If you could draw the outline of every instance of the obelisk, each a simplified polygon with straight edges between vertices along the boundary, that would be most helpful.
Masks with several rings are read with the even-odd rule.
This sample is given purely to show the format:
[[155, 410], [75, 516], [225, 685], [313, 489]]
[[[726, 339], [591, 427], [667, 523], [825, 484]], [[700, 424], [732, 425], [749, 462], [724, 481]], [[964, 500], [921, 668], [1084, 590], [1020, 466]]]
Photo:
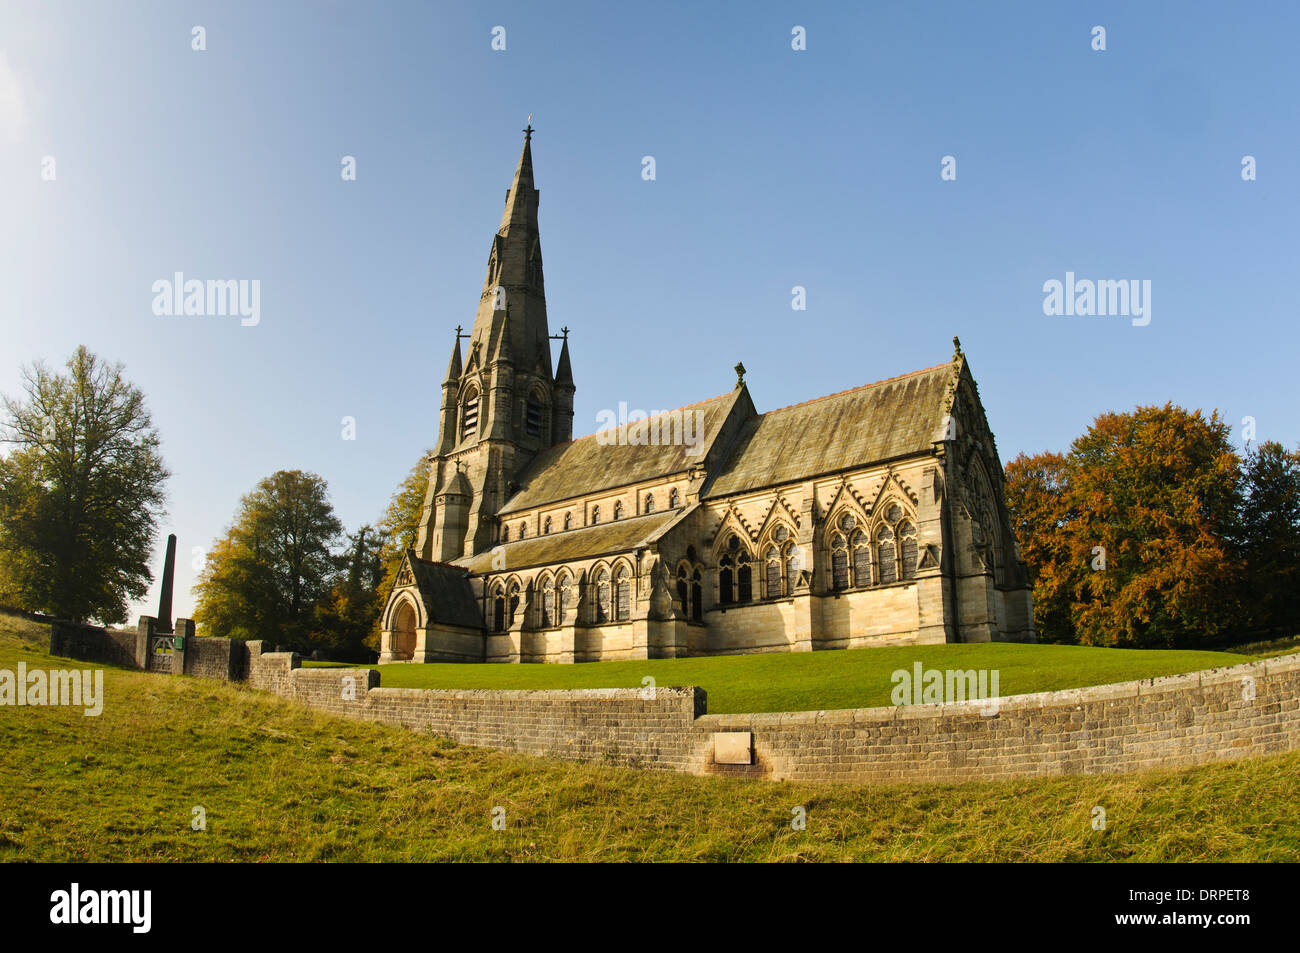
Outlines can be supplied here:
[[172, 606], [176, 538], [175, 534], [169, 534], [162, 580], [157, 617], [157, 632], [173, 633]]

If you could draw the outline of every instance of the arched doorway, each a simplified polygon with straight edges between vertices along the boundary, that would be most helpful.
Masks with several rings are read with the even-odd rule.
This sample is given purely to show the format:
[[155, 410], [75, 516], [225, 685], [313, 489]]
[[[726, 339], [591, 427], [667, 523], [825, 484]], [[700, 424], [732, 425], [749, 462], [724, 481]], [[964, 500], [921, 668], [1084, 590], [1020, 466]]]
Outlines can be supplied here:
[[392, 624], [393, 656], [397, 660], [411, 660], [414, 656], [416, 641], [416, 611], [409, 600], [403, 600], [395, 611]]

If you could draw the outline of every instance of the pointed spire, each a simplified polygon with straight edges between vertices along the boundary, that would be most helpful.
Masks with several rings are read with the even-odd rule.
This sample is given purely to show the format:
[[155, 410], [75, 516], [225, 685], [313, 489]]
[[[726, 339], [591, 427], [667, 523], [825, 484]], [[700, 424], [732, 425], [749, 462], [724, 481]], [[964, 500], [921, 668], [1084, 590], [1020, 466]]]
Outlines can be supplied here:
[[538, 193], [534, 186], [533, 170], [531, 152], [531, 135], [533, 130], [530, 124], [524, 131], [526, 136], [512, 184], [506, 198], [506, 205], [501, 222], [501, 231], [511, 225], [536, 225], [538, 201]]
[[573, 379], [567, 339], [568, 328], [564, 328], [565, 333], [555, 375], [555, 385], [573, 387]]
[[453, 350], [446, 375], [443, 384], [452, 383], [458, 380], [462, 372], [462, 367], [461, 352], [459, 343], [461, 335], [462, 329], [459, 325], [456, 330], [456, 337], [454, 341]]

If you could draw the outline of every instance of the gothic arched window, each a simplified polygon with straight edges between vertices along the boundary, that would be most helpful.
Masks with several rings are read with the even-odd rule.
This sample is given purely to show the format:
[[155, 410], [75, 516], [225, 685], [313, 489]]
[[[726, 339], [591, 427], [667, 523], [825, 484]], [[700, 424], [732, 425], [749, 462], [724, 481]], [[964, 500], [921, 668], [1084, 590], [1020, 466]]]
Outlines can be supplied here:
[[600, 522], [600, 510], [599, 505], [593, 505], [591, 512], [591, 524], [595, 525]]
[[616, 501], [613, 508], [613, 519], [617, 520], [621, 518], [623, 514], [623, 506], [621, 501]]
[[478, 423], [479, 405], [479, 393], [476, 387], [470, 387], [467, 392], [462, 402], [461, 421], [461, 436], [462, 440], [468, 439], [476, 435]]
[[676, 509], [679, 505], [679, 492], [675, 487], [670, 491], [669, 500], [669, 509]]
[[556, 624], [554, 613], [555, 592], [548, 575], [543, 574], [537, 583], [537, 587], [541, 594], [538, 624], [540, 628], [548, 628]]
[[549, 535], [552, 531], [552, 518], [548, 516], [544, 519], [543, 532], [545, 535]]
[[854, 585], [858, 587], [866, 587], [872, 585], [869, 538], [859, 530], [855, 530], [850, 540], [852, 555]]
[[878, 529], [876, 535], [876, 560], [878, 569], [877, 582], [881, 584], [896, 582], [895, 536], [893, 531], [889, 525], [883, 523]]
[[603, 567], [597, 574], [595, 583], [594, 618], [595, 623], [603, 623], [609, 621], [610, 615], [610, 585], [608, 572]]
[[676, 589], [677, 599], [683, 616], [689, 618], [689, 586], [688, 571], [686, 565], [678, 566], [676, 578]]
[[556, 610], [555, 625], [564, 625], [565, 615], [569, 606], [570, 578], [568, 572], [562, 572], [557, 576], [556, 587]]
[[719, 602], [723, 605], [731, 604], [734, 600], [734, 558], [728, 554], [721, 557], [719, 564]]
[[899, 568], [901, 579], [911, 579], [915, 577], [917, 566], [917, 535], [915, 525], [906, 520], [899, 524], [897, 531], [900, 549]]
[[746, 603], [753, 601], [752, 574], [752, 568], [750, 564], [750, 555], [742, 549], [737, 556], [738, 567], [737, 572], [737, 602]]
[[572, 528], [572, 516], [571, 512], [566, 512], [564, 516], [563, 528], [566, 532]]
[[520, 603], [520, 588], [518, 582], [510, 584], [507, 614], [507, 621], [509, 626], [513, 626]]
[[697, 567], [694, 571], [692, 576], [691, 597], [691, 616], [692, 620], [698, 622], [702, 621], [702, 574], [701, 569]]
[[505, 596], [501, 588], [498, 586], [495, 591], [493, 602], [493, 623], [492, 627], [494, 631], [499, 632], [505, 631], [506, 627], [506, 603]]
[[509, 529], [508, 525], [502, 525], [500, 533], [501, 542], [505, 543], [509, 541]]
[[614, 618], [618, 621], [625, 621], [630, 618], [630, 575], [626, 566], [620, 565], [616, 571], [614, 579], [614, 597], [613, 602]]
[[784, 595], [782, 583], [782, 571], [780, 554], [775, 546], [770, 546], [764, 555], [765, 572], [766, 597], [770, 599]]
[[832, 588], [836, 590], [843, 590], [849, 588], [849, 575], [847, 545], [844, 538], [840, 533], [835, 533], [832, 538], [831, 564]]
[[518, 537], [521, 540], [526, 537], [526, 522], [521, 522], [519, 526], [519, 530]]
[[647, 514], [653, 514], [655, 511], [655, 502], [653, 494], [648, 494], [645, 500], [645, 505], [644, 512]]

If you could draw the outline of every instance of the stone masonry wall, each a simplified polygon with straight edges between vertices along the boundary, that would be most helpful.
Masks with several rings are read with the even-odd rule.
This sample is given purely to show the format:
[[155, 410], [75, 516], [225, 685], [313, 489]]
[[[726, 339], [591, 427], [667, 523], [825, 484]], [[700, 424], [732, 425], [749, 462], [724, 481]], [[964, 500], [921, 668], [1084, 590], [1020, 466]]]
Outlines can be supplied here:
[[[545, 691], [435, 690], [382, 688], [375, 669], [303, 668], [294, 653], [263, 653], [261, 642], [237, 643], [187, 637], [186, 674], [241, 681], [332, 714], [437, 733], [464, 744], [563, 759], [607, 762], [701, 774], [723, 774], [767, 779], [867, 783], [956, 781], [1070, 774], [1100, 774], [1160, 768], [1176, 768], [1300, 749], [1300, 654], [1165, 678], [965, 703], [794, 713], [706, 715], [706, 693], [700, 688], [657, 688], [648, 698], [639, 688]], [[130, 634], [56, 626], [51, 635], [51, 654], [105, 661], [126, 651]]]
[[108, 664], [137, 669], [137, 632], [124, 632], [59, 620], [50, 622], [50, 655]]
[[[990, 715], [980, 713], [985, 702], [814, 712], [706, 716], [704, 691], [698, 688], [660, 688], [648, 699], [637, 689], [522, 691], [384, 689], [372, 669], [301, 669], [291, 653], [261, 654], [259, 643], [250, 643], [250, 684], [338, 715], [390, 723], [443, 735], [461, 743], [549, 757], [772, 779], [861, 783], [957, 781], [1068, 774], [1095, 774], [1192, 765], [1300, 749], [1300, 654], [1167, 678], [1000, 699]], [[736, 760], [736, 745], [748, 757]]]

